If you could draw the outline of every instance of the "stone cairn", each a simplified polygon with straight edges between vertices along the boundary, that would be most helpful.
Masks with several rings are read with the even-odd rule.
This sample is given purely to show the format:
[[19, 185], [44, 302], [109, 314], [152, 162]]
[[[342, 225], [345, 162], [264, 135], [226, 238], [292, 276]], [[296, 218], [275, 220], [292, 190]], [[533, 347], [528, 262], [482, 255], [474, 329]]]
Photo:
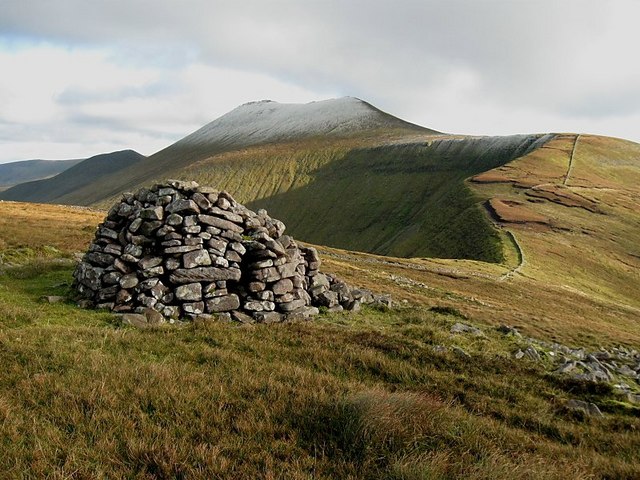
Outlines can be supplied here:
[[319, 312], [318, 307], [326, 307], [329, 311], [358, 310], [363, 303], [390, 302], [386, 296], [375, 296], [367, 290], [353, 289], [332, 276], [320, 272], [320, 258], [315, 248], [298, 245], [291, 236], [284, 235], [285, 226], [281, 221], [271, 218], [265, 210], [252, 211], [237, 202], [228, 194], [190, 182], [168, 180], [149, 189], [143, 188], [134, 194], [126, 193], [109, 211], [105, 221], [98, 226], [95, 238], [74, 271], [74, 286], [82, 299], [79, 304], [86, 307], [102, 308], [125, 314], [153, 314], [163, 320], [219, 318], [247, 323], [257, 322], [266, 323], [308, 318]]

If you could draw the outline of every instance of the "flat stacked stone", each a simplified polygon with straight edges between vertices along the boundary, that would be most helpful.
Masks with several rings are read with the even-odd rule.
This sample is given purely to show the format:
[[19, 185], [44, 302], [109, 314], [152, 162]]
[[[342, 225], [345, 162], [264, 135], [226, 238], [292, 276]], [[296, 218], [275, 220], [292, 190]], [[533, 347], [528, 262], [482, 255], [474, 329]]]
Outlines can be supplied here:
[[170, 319], [217, 316], [242, 322], [277, 322], [289, 319], [308, 318], [318, 312], [318, 306], [333, 311], [358, 309], [362, 303], [372, 303], [375, 299], [371, 292], [352, 289], [342, 282], [320, 272], [320, 257], [314, 248], [301, 246], [285, 233], [285, 226], [281, 221], [271, 218], [265, 210], [252, 211], [237, 202], [226, 192], [200, 186], [194, 182], [168, 180], [149, 189], [143, 188], [134, 194], [126, 193], [109, 211], [105, 220], [97, 229], [95, 238], [74, 273], [74, 285], [86, 305], [122, 313], [142, 313], [151, 309]]

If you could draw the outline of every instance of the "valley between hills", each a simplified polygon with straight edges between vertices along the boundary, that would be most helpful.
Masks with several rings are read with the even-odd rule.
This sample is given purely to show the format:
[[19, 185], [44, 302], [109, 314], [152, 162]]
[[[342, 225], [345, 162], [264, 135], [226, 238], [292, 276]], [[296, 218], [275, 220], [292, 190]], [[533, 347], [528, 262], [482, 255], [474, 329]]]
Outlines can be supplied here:
[[[600, 382], [557, 373], [571, 363], [593, 358], [638, 359], [640, 369], [640, 145], [620, 139], [564, 133], [486, 137], [451, 135], [409, 124], [356, 99], [342, 99], [305, 107], [262, 102], [242, 106], [149, 158], [128, 151], [117, 164], [78, 164], [56, 176], [0, 191], [0, 318], [0, 358], [9, 368], [0, 381], [0, 438], [14, 462], [0, 460], [0, 472], [32, 471], [35, 477], [53, 467], [59, 476], [74, 469], [79, 477], [127, 477], [347, 478], [633, 478], [640, 475], [640, 408], [634, 402], [640, 389], [638, 370]], [[365, 308], [357, 313], [323, 313], [311, 322], [270, 325], [197, 324], [136, 330], [120, 326], [109, 312], [79, 310], [72, 302], [50, 303], [42, 298], [69, 295], [74, 254], [85, 251], [108, 207], [124, 193], [168, 178], [181, 178], [227, 190], [251, 209], [263, 208], [286, 224], [288, 233], [319, 250], [323, 269], [353, 285], [392, 295], [393, 308]], [[569, 407], [571, 400], [597, 406], [600, 415]], [[37, 427], [26, 420], [35, 414]]]

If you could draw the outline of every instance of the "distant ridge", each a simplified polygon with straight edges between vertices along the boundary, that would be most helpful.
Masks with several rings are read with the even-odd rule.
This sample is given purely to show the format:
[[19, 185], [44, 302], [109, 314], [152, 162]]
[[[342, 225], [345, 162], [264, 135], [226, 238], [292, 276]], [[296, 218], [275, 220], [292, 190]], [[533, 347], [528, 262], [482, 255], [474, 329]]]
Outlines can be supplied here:
[[115, 173], [125, 168], [141, 161], [146, 157], [132, 150], [125, 150], [94, 156], [82, 161], [51, 178], [19, 184], [0, 193], [0, 199], [20, 201], [50, 203], [65, 203], [65, 197], [79, 188], [100, 180], [104, 176]]
[[[352, 97], [345, 97], [302, 104], [286, 104], [266, 100], [244, 104], [213, 121], [175, 143], [139, 162], [133, 163], [116, 172], [108, 172], [98, 178], [75, 187], [56, 197], [56, 203], [88, 205], [97, 203], [113, 197], [126, 190], [133, 190], [154, 179], [164, 179], [197, 162], [205, 160], [218, 154], [255, 146], [287, 142], [297, 142], [307, 139], [318, 139], [325, 143], [331, 143], [341, 139], [366, 137], [377, 138], [386, 135], [406, 136], [411, 135], [434, 135], [438, 132], [402, 120], [380, 110], [365, 101]], [[33, 196], [14, 198], [24, 201], [36, 201]], [[37, 197], [42, 201], [49, 197], [46, 192]], [[21, 195], [23, 191], [15, 191], [11, 194]]]
[[55, 160], [38, 160], [28, 160], [5, 163], [0, 165], [0, 187], [8, 187], [22, 183], [32, 181], [48, 178], [54, 176], [71, 167], [83, 161], [85, 159]]
[[324, 245], [395, 256], [461, 258], [498, 262], [503, 258], [500, 236], [481, 207], [481, 199], [475, 197], [466, 184], [466, 179], [510, 162], [544, 145], [553, 136], [539, 135], [517, 135], [506, 137], [472, 137], [444, 134], [401, 120], [357, 98], [346, 97], [304, 104], [282, 104], [266, 100], [244, 104], [211, 122], [170, 146], [146, 158], [132, 152], [121, 161], [90, 159], [49, 180], [17, 186], [0, 195], [6, 199], [99, 206], [107, 208], [123, 193], [172, 178], [191, 180], [232, 193], [238, 200], [255, 210], [265, 208], [288, 225], [291, 234], [302, 240]]

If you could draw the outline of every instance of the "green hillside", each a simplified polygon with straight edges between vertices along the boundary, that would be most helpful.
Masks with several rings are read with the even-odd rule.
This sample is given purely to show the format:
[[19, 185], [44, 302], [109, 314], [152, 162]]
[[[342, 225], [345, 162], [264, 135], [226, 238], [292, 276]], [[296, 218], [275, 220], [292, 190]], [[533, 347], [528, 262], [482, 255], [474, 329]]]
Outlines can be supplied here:
[[495, 262], [503, 260], [499, 234], [479, 205], [484, 199], [474, 195], [464, 183], [467, 178], [505, 164], [543, 145], [552, 136], [526, 135], [503, 137], [468, 137], [447, 135], [400, 120], [358, 99], [346, 98], [302, 105], [255, 102], [241, 106], [147, 159], [134, 154], [118, 163], [102, 162], [99, 166], [86, 161], [52, 179], [18, 186], [0, 194], [3, 199], [108, 207], [123, 192], [169, 178], [192, 180], [226, 190], [253, 208], [265, 208], [288, 225], [291, 233], [302, 240], [335, 247], [401, 257], [431, 257], [462, 258]]
[[505, 164], [544, 144], [552, 136], [513, 136], [454, 139], [441, 139], [416, 143], [340, 148], [313, 145], [306, 148], [263, 148], [214, 157], [180, 172], [181, 176], [226, 189], [253, 208], [265, 208], [276, 217], [283, 220], [292, 234], [309, 242], [349, 249], [403, 257], [420, 257], [465, 258], [496, 262], [502, 260], [502, 249], [498, 235], [479, 205], [481, 199], [473, 195], [464, 182], [470, 176]]
[[48, 184], [40, 184], [30, 190], [38, 190], [37, 195], [24, 195], [23, 191], [16, 191], [10, 199], [20, 201], [35, 201], [82, 205], [95, 204], [117, 196], [126, 190], [134, 190], [151, 181], [180, 175], [182, 171], [195, 163], [226, 152], [235, 152], [261, 145], [278, 145], [283, 143], [317, 141], [323, 145], [337, 145], [345, 141], [360, 142], [369, 139], [403, 138], [409, 135], [432, 135], [438, 132], [406, 122], [386, 113], [359, 99], [347, 97], [343, 98], [305, 104], [283, 104], [267, 101], [245, 104], [222, 116], [164, 149], [138, 162], [133, 162], [121, 170], [106, 172], [94, 178], [89, 171], [82, 182], [77, 183], [61, 192], [54, 200]]
[[95, 156], [80, 162], [51, 178], [22, 183], [0, 193], [0, 199], [19, 201], [57, 203], [64, 203], [66, 195], [88, 184], [98, 181], [105, 176], [115, 173], [144, 159], [143, 155], [131, 150], [125, 150]]

